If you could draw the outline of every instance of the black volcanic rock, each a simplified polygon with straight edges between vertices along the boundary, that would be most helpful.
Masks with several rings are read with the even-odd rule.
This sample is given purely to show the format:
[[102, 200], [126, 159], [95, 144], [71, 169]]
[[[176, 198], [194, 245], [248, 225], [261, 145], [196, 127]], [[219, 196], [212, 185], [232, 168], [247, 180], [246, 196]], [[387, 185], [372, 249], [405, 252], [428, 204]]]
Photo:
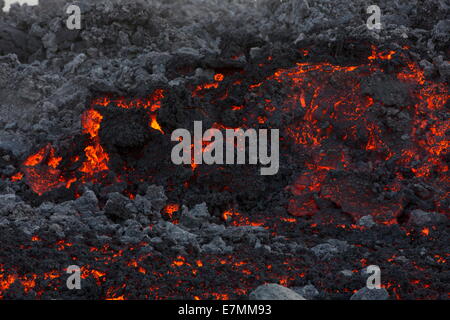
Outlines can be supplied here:
[[17, 28], [0, 22], [0, 55], [6, 55], [12, 53], [16, 54], [21, 60], [26, 62], [31, 55], [40, 49], [41, 45], [40, 41], [36, 38]]
[[433, 212], [426, 212], [422, 210], [418, 209], [411, 211], [408, 223], [419, 226], [434, 225], [445, 222], [447, 219], [441, 214]]
[[351, 300], [386, 300], [389, 298], [389, 294], [385, 288], [377, 289], [378, 288], [371, 289], [364, 287], [356, 292], [356, 293], [352, 295]]
[[281, 286], [277, 284], [267, 284], [260, 286], [253, 291], [249, 295], [250, 300], [306, 300], [303, 297], [294, 291], [288, 288]]
[[129, 199], [119, 193], [116, 192], [109, 194], [104, 210], [106, 215], [115, 221], [116, 219], [125, 220], [130, 218], [133, 216], [132, 203]]

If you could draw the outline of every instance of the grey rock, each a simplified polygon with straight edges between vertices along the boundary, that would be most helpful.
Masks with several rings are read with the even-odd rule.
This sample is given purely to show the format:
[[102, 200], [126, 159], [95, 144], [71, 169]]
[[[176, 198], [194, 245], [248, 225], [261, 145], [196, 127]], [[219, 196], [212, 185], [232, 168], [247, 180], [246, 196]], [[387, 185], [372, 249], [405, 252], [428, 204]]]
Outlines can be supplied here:
[[54, 223], [49, 226], [49, 230], [53, 232], [60, 238], [64, 238], [65, 236], [63, 229], [59, 224]]
[[137, 210], [137, 212], [146, 216], [148, 216], [152, 214], [152, 206], [150, 200], [146, 199], [148, 198], [142, 196], [138, 194], [135, 199], [134, 202], [134, 204]]
[[258, 287], [250, 293], [249, 298], [251, 300], [306, 300], [306, 299], [294, 291], [290, 289], [277, 284], [265, 284]]
[[3, 131], [4, 132], [0, 132], [0, 149], [2, 149], [9, 152], [16, 157], [19, 157], [29, 150], [30, 146], [30, 145], [24, 138], [19, 136], [15, 134], [11, 134]]
[[97, 235], [96, 237], [101, 243], [106, 244], [111, 243], [112, 239], [111, 237], [104, 235]]
[[205, 223], [207, 224], [203, 224], [201, 230], [201, 234], [202, 234], [207, 237], [221, 236], [225, 231], [226, 229], [224, 225], [219, 225], [211, 223]]
[[201, 68], [197, 68], [195, 71], [195, 77], [199, 79], [206, 78], [204, 79], [209, 79], [213, 78], [214, 74], [214, 72], [210, 70], [206, 70]]
[[250, 49], [250, 57], [253, 59], [255, 59], [262, 55], [263, 50], [262, 49], [258, 47], [255, 47]]
[[42, 103], [42, 108], [45, 112], [50, 113], [55, 113], [59, 110], [58, 109], [55, 105], [48, 101], [44, 101], [43, 105]]
[[153, 245], [158, 245], [163, 243], [163, 240], [159, 237], [154, 237], [150, 239], [150, 243]]
[[401, 82], [397, 81], [394, 77], [383, 74], [374, 74], [362, 80], [361, 87], [362, 93], [371, 95], [374, 99], [380, 101], [385, 105], [406, 106], [409, 101], [409, 93], [407, 85]]
[[1, 217], [0, 215], [0, 227], [7, 227], [10, 223], [9, 219], [5, 218], [7, 217]]
[[432, 31], [432, 36], [433, 40], [439, 42], [443, 44], [448, 43], [450, 40], [450, 19], [446, 19], [448, 20], [442, 20], [435, 24]]
[[362, 269], [361, 270], [359, 275], [364, 279], [365, 279], [369, 276], [372, 275], [372, 274], [368, 272], [368, 268], [366, 267]]
[[201, 249], [204, 252], [210, 254], [228, 254], [233, 252], [233, 247], [229, 246], [228, 247], [221, 237], [215, 237], [211, 242], [207, 244], [202, 246]]
[[125, 205], [125, 209], [132, 215], [130, 216], [136, 216], [138, 212], [138, 210], [133, 202], [130, 201], [130, 202]]
[[118, 43], [123, 47], [129, 46], [130, 44], [130, 40], [128, 34], [120, 30], [118, 38]]
[[32, 217], [36, 214], [32, 207], [27, 204], [23, 202], [14, 194], [5, 194], [0, 196], [0, 216], [7, 216], [11, 219], [20, 219], [26, 217]]
[[4, 175], [9, 176], [13, 174], [16, 170], [16, 168], [12, 165], [7, 165], [3, 171], [2, 171]]
[[15, 121], [11, 122], [10, 122], [6, 124], [4, 128], [6, 129], [4, 130], [16, 130], [18, 126], [17, 127], [17, 122], [13, 122]]
[[334, 246], [328, 243], [325, 243], [317, 245], [315, 247], [311, 248], [311, 250], [318, 258], [326, 260], [331, 258], [338, 254], [339, 250]]
[[77, 210], [82, 214], [91, 214], [95, 213], [99, 211], [98, 202], [98, 200], [94, 192], [90, 190], [88, 190], [83, 193], [83, 195], [74, 201], [74, 205]]
[[435, 73], [436, 69], [434, 65], [430, 62], [424, 59], [422, 60], [421, 60], [419, 64], [423, 68], [425, 75], [425, 76], [429, 77], [433, 75]]
[[301, 23], [302, 20], [310, 14], [310, 7], [307, 0], [298, 0], [294, 2], [293, 7], [293, 18], [295, 19], [299, 19], [299, 23]]
[[180, 223], [184, 226], [188, 227], [189, 228], [198, 228], [204, 223], [208, 222], [210, 218], [210, 215], [207, 208], [206, 203], [202, 203], [197, 205], [192, 209], [188, 211], [184, 208], [180, 218]]
[[343, 270], [339, 272], [341, 274], [345, 276], [346, 277], [351, 277], [353, 276], [353, 272], [350, 270]]
[[201, 56], [198, 50], [193, 48], [187, 47], [183, 47], [178, 49], [173, 53], [178, 54], [184, 55], [186, 56], [190, 56], [191, 59], [200, 59], [201, 57]]
[[448, 81], [450, 78], [450, 62], [448, 61], [442, 61], [444, 62], [440, 63], [438, 67], [439, 71], [439, 72], [444, 79]]
[[58, 207], [58, 211], [56, 211], [50, 218], [48, 222], [58, 224], [65, 230], [73, 230], [79, 233], [88, 232], [90, 229], [86, 224], [82, 223], [80, 219], [78, 218], [75, 209], [65, 211], [62, 206]]
[[300, 33], [294, 42], [294, 44], [297, 44], [305, 39], [306, 37], [304, 33]]
[[84, 103], [84, 99], [88, 96], [89, 92], [85, 86], [87, 81], [92, 81], [92, 79], [84, 79], [80, 77], [76, 79], [65, 82], [55, 91], [51, 93], [53, 94], [49, 97], [49, 101], [57, 107], [62, 109], [65, 108], [69, 105], [76, 106], [80, 104], [83, 105]]
[[141, 242], [145, 234], [142, 229], [142, 226], [136, 221], [132, 219], [130, 219], [125, 221], [124, 226], [121, 231], [121, 237], [120, 239], [122, 243], [137, 243]]
[[351, 296], [350, 300], [386, 300], [389, 298], [389, 294], [385, 288], [376, 289], [378, 288], [370, 289], [366, 287], [363, 288], [359, 290]]
[[0, 63], [4, 64], [9, 65], [12, 67], [16, 67], [20, 65], [20, 62], [16, 54], [11, 53], [3, 56], [0, 56]]
[[101, 234], [114, 233], [115, 233], [116, 229], [115, 229], [113, 224], [112, 226], [106, 217], [106, 216], [100, 214], [93, 216], [92, 215], [85, 217], [83, 217], [83, 222], [91, 229]]
[[58, 48], [57, 47], [57, 41], [56, 34], [52, 32], [48, 32], [42, 39], [43, 46], [49, 51], [52, 52], [56, 52]]
[[151, 202], [152, 208], [153, 211], [158, 213], [163, 209], [166, 204], [167, 198], [164, 192], [164, 188], [160, 186], [151, 185], [153, 186], [149, 186], [146, 192], [145, 197]]
[[293, 287], [292, 290], [293, 290], [297, 293], [303, 297], [308, 300], [312, 300], [313, 299], [319, 295], [319, 291], [316, 288], [316, 287], [310, 284], [302, 287]]
[[81, 53], [82, 54], [77, 55], [74, 59], [65, 66], [63, 72], [66, 73], [75, 73], [76, 69], [85, 61], [87, 57], [85, 54]]
[[408, 223], [413, 225], [420, 226], [430, 225], [442, 223], [446, 221], [447, 219], [442, 215], [438, 213], [432, 212], [426, 212], [419, 209], [417, 209], [412, 211], [409, 218]]
[[370, 228], [376, 225], [376, 223], [374, 221], [372, 216], [368, 215], [362, 217], [358, 220], [357, 225], [362, 226], [368, 228]]
[[21, 60], [26, 61], [31, 54], [39, 50], [40, 44], [39, 40], [36, 38], [27, 34], [27, 33], [11, 25], [4, 23], [0, 22], [0, 55], [4, 55], [12, 53], [16, 54]]
[[55, 207], [56, 205], [50, 202], [43, 202], [36, 210], [38, 214], [39, 215], [47, 218], [51, 216], [55, 211]]
[[250, 239], [251, 238], [255, 238], [255, 239], [266, 234], [268, 233], [268, 230], [264, 229], [263, 227], [255, 226], [239, 226], [237, 227], [232, 227], [228, 228], [223, 232], [222, 237], [225, 239], [229, 239], [233, 242], [240, 242], [244, 240], [244, 238]]
[[323, 243], [311, 248], [311, 250], [319, 259], [324, 260], [328, 260], [332, 258], [338, 254], [343, 252], [347, 250], [349, 247], [348, 242], [335, 239], [331, 239], [324, 243]]
[[141, 242], [141, 239], [137, 237], [130, 237], [125, 235], [120, 238], [120, 242], [123, 244], [137, 244]]
[[394, 260], [394, 261], [399, 262], [404, 264], [409, 263], [409, 259], [404, 256], [397, 256], [399, 257], [395, 257]]
[[154, 227], [154, 231], [160, 234], [161, 237], [171, 240], [175, 243], [184, 245], [197, 243], [197, 236], [169, 222], [165, 221], [161, 221]]
[[130, 204], [131, 200], [119, 193], [115, 192], [108, 195], [108, 199], [104, 208], [105, 213], [108, 217], [112, 219], [116, 219], [125, 220], [131, 218], [133, 213], [129, 209], [128, 205]]
[[140, 223], [142, 225], [149, 225], [151, 224], [151, 220], [147, 217], [146, 216], [138, 215], [136, 219], [136, 221]]
[[[40, 230], [42, 226], [42, 222], [34, 219], [35, 220], [31, 220], [25, 221], [27, 220], [18, 221], [16, 220], [13, 224], [21, 231], [29, 236], [31, 236], [35, 234]], [[61, 234], [62, 237], [64, 237], [64, 234]]]
[[432, 191], [420, 184], [413, 184], [411, 187], [411, 188], [418, 197], [425, 200], [430, 198], [432, 194]]
[[139, 256], [147, 256], [147, 255], [152, 253], [154, 252], [154, 248], [153, 247], [149, 245], [145, 245], [145, 246], [139, 249]]
[[350, 246], [347, 241], [344, 241], [336, 239], [328, 239], [330, 240], [326, 241], [335, 247], [341, 252], [343, 252], [349, 249], [350, 247]]

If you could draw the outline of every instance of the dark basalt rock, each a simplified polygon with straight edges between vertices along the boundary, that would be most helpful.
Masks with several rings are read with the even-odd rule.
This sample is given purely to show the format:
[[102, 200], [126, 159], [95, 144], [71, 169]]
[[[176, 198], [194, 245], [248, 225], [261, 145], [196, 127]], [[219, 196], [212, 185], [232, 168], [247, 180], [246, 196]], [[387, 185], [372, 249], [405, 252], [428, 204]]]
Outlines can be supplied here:
[[5, 55], [13, 53], [17, 55], [21, 61], [27, 62], [30, 56], [34, 53], [38, 51], [42, 46], [41, 42], [36, 38], [17, 28], [7, 24], [0, 22], [0, 55]]
[[281, 286], [277, 284], [266, 284], [257, 288], [252, 292], [250, 294], [250, 300], [306, 300], [303, 297], [294, 291], [285, 287]]
[[378, 288], [371, 289], [364, 287], [356, 292], [351, 298], [350, 300], [386, 300], [389, 298], [389, 294], [385, 288], [377, 289]]

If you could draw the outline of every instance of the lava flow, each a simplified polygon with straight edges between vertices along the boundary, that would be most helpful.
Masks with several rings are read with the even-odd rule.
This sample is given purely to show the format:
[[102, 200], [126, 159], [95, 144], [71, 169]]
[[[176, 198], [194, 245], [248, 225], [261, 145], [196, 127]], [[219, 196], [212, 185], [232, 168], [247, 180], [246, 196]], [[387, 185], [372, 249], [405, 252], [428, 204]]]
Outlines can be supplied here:
[[[373, 259], [372, 264], [383, 264], [388, 272], [383, 285], [395, 299], [409, 298], [417, 288], [428, 298], [437, 298], [442, 290], [439, 283], [433, 285], [423, 269], [428, 262], [437, 270], [443, 268], [449, 256], [431, 248], [434, 243], [441, 243], [440, 231], [431, 227], [416, 229], [403, 226], [405, 216], [415, 209], [431, 210], [448, 218], [450, 186], [448, 161], [450, 121], [448, 115], [449, 85], [428, 79], [408, 54], [408, 50], [379, 50], [372, 46], [363, 63], [350, 65], [308, 61], [310, 49], [301, 51], [302, 60], [288, 67], [278, 68], [276, 57], [269, 57], [262, 63], [239, 70], [218, 70], [210, 82], [189, 84], [177, 90], [157, 89], [146, 99], [129, 99], [110, 96], [97, 98], [81, 116], [82, 130], [79, 141], [83, 147], [67, 151], [48, 144], [27, 158], [10, 180], [18, 184], [22, 181], [45, 201], [47, 195], [67, 188], [71, 193], [70, 201], [85, 195], [83, 185], [95, 190], [102, 208], [115, 223], [130, 222], [146, 204], [144, 197], [160, 193], [147, 189], [152, 184], [163, 185], [169, 203], [158, 199], [156, 207], [164, 222], [156, 223], [144, 220], [149, 234], [183, 225], [198, 231], [197, 221], [207, 214], [186, 220], [187, 206], [205, 202], [215, 224], [206, 233], [223, 232], [221, 240], [205, 237], [211, 242], [200, 247], [207, 253], [199, 254], [196, 246], [177, 247], [179, 243], [154, 236], [149, 243], [158, 250], [177, 249], [166, 256], [156, 253], [145, 241], [130, 246], [114, 243], [102, 244], [100, 238], [91, 246], [69, 242], [33, 241], [25, 247], [41, 242], [42, 247], [55, 249], [75, 261], [90, 261], [83, 271], [83, 279], [89, 279], [91, 288], [101, 288], [100, 297], [106, 299], [187, 297], [194, 299], [226, 299], [243, 297], [258, 283], [272, 282], [294, 287], [326, 274], [344, 272], [336, 283], [315, 282], [327, 296], [351, 295], [358, 290], [354, 274], [368, 265], [367, 259], [359, 256], [365, 248], [372, 250], [377, 239], [395, 239], [400, 247], [415, 244], [409, 253], [417, 259], [406, 267], [415, 279], [405, 279], [395, 271], [403, 258], [398, 259], [394, 249]], [[194, 120], [203, 120], [215, 128], [280, 128], [280, 173], [271, 180], [261, 176], [250, 166], [200, 165], [175, 166], [170, 161], [170, 131], [176, 128], [189, 128]], [[0, 269], [0, 297], [17, 279], [26, 292], [37, 287], [37, 297], [44, 298], [49, 295], [42, 279], [51, 279], [50, 287], [58, 287], [63, 280], [61, 271], [48, 270], [45, 274], [20, 275], [21, 271], [7, 272]], [[318, 256], [328, 262], [312, 267], [314, 256], [306, 248], [314, 245], [318, 234], [329, 234], [349, 240], [357, 253], [340, 256]], [[301, 243], [295, 245], [275, 242], [272, 248], [247, 230]], [[374, 217], [378, 234], [368, 233], [369, 227], [358, 223], [363, 216]], [[126, 269], [122, 274], [128, 281], [112, 278], [110, 269], [114, 264]], [[433, 261], [426, 262], [416, 250], [425, 245], [434, 255]], [[114, 198], [127, 209], [135, 205], [137, 209], [121, 216], [123, 210], [111, 205]], [[224, 241], [233, 238], [246, 239], [246, 244], [237, 244], [233, 251]], [[279, 247], [290, 252], [275, 258], [270, 251]], [[189, 241], [196, 237], [177, 231]], [[340, 242], [332, 241], [325, 246], [341, 246]], [[265, 254], [254, 255], [255, 247]]]
[[[331, 199], [347, 207], [345, 199], [338, 199], [340, 190], [333, 190], [331, 195], [323, 185], [330, 171], [352, 172], [357, 170], [351, 158], [358, 158], [357, 152], [365, 151], [364, 159], [376, 165], [388, 162], [394, 166], [383, 188], [396, 188], [398, 193], [404, 180], [404, 167], [409, 167], [416, 177], [427, 181], [440, 190], [435, 199], [436, 207], [441, 207], [440, 201], [448, 194], [448, 166], [444, 160], [449, 148], [448, 130], [450, 121], [442, 113], [449, 96], [446, 84], [426, 81], [422, 72], [414, 62], [407, 61], [404, 68], [393, 77], [383, 70], [382, 63], [395, 58], [406, 60], [405, 53], [392, 51], [378, 53], [374, 46], [366, 64], [355, 66], [339, 66], [328, 63], [301, 62], [292, 68], [278, 70], [261, 82], [247, 85], [247, 91], [256, 96], [255, 101], [250, 102], [239, 93], [235, 98], [243, 100], [227, 108], [237, 116], [246, 113], [235, 127], [248, 128], [254, 126], [280, 126], [284, 131], [282, 144], [307, 157], [304, 161], [305, 168], [298, 173], [297, 184], [290, 185], [296, 198], [290, 200], [290, 210], [293, 215], [312, 214], [316, 210], [314, 202], [308, 194], [320, 191], [323, 198]], [[111, 157], [102, 145], [99, 133], [104, 113], [112, 106], [125, 109], [145, 109], [148, 113], [148, 127], [167, 135], [158, 122], [156, 113], [164, 104], [164, 90], [156, 90], [149, 98], [129, 100], [104, 97], [93, 100], [92, 107], [82, 115], [83, 132], [87, 137], [83, 154], [71, 156], [75, 162], [83, 162], [76, 175], [65, 172], [61, 165], [61, 157], [55, 156], [56, 150], [48, 144], [23, 162], [23, 177], [32, 190], [40, 195], [60, 187], [70, 188], [74, 184], [92, 181], [101, 183], [100, 173], [109, 171], [108, 163]], [[212, 83], [197, 85], [192, 94], [195, 102], [201, 105], [207, 100], [214, 104], [224, 105], [230, 98], [219, 97], [214, 91], [230, 93], [245, 86], [245, 79], [236, 79], [236, 74], [230, 79], [222, 74], [216, 74]], [[380, 112], [389, 112], [389, 99], [378, 92], [371, 92], [368, 82], [394, 81], [399, 79], [394, 92], [385, 94], [409, 94], [409, 101], [405, 101], [401, 114], [405, 119], [394, 119], [399, 123], [386, 123], [380, 119]], [[275, 86], [278, 82], [286, 93], [283, 101], [274, 102], [266, 97], [266, 87]], [[399, 214], [399, 203], [386, 208], [395, 216]], [[225, 128], [220, 117], [215, 120], [214, 127]], [[408, 127], [401, 131], [394, 127], [400, 123]], [[407, 143], [399, 143], [399, 139], [408, 135]], [[371, 214], [377, 214], [378, 209], [366, 210]], [[282, 114], [291, 120], [284, 122]], [[123, 176], [125, 172], [117, 172], [117, 176]], [[20, 180], [20, 172], [13, 179]], [[359, 81], [365, 76], [370, 81]]]
[[[73, 155], [70, 161], [69, 166], [73, 167], [80, 163], [78, 174], [68, 173], [63, 173], [59, 166], [63, 157], [56, 157], [54, 148], [49, 144], [44, 147], [34, 154], [30, 156], [24, 161], [23, 166], [24, 175], [31, 189], [36, 193], [40, 195], [57, 188], [64, 187], [68, 189], [76, 182], [84, 183], [90, 181], [97, 181], [97, 177], [109, 170], [108, 163], [110, 159], [108, 154], [102, 146], [100, 139], [99, 132], [103, 118], [102, 114], [100, 110], [105, 109], [113, 103], [117, 107], [125, 109], [136, 108], [141, 108], [147, 111], [149, 117], [148, 126], [163, 133], [160, 126], [157, 121], [155, 112], [161, 107], [161, 101], [164, 97], [164, 90], [157, 90], [146, 99], [139, 99], [128, 101], [122, 98], [116, 100], [112, 100], [106, 97], [93, 100], [91, 108], [85, 111], [82, 115], [82, 131], [87, 137], [84, 150], [84, 155]], [[19, 180], [18, 174], [15, 179]]]

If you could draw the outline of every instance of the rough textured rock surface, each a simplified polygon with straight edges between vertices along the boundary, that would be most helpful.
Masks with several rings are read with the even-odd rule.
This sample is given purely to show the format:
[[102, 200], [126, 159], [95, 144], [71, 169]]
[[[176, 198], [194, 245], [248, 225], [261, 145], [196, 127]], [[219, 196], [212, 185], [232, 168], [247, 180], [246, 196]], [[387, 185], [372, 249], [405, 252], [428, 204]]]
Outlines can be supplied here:
[[374, 288], [375, 289], [370, 289], [366, 287], [365, 287], [355, 292], [357, 293], [353, 294], [350, 300], [386, 300], [389, 298], [389, 294], [385, 288], [378, 289]]
[[307, 300], [294, 291], [290, 289], [277, 284], [266, 284], [261, 286], [260, 286], [251, 292], [249, 296], [250, 300]]

